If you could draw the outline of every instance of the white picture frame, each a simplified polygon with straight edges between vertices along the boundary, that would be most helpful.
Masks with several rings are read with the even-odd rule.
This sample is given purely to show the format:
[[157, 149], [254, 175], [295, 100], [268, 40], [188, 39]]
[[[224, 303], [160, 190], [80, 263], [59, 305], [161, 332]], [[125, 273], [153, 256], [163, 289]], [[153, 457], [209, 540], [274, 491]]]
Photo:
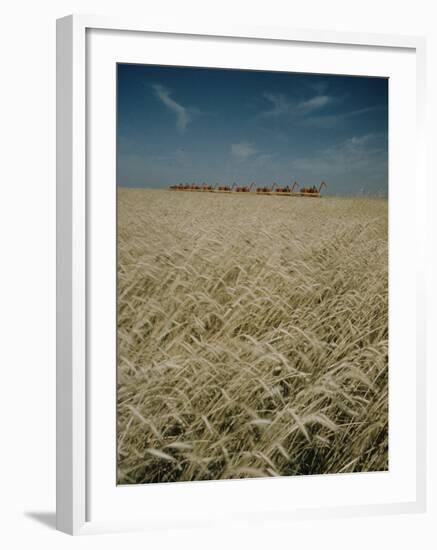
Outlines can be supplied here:
[[[90, 430], [90, 413], [95, 397], [91, 387], [90, 359], [93, 342], [89, 327], [91, 295], [90, 274], [92, 248], [89, 231], [96, 213], [95, 206], [91, 207], [89, 182], [90, 174], [90, 149], [87, 140], [87, 121], [93, 104], [89, 97], [88, 81], [94, 66], [88, 59], [87, 32], [98, 31], [113, 33], [135, 33], [136, 38], [149, 35], [164, 41], [177, 37], [225, 40], [230, 49], [235, 42], [248, 44], [261, 42], [270, 46], [292, 44], [314, 44], [321, 48], [334, 45], [343, 48], [358, 48], [365, 52], [376, 49], [415, 56], [414, 102], [405, 94], [410, 109], [414, 114], [414, 132], [415, 158], [409, 160], [410, 173], [414, 179], [409, 199], [419, 198], [425, 181], [424, 139], [425, 41], [422, 37], [344, 33], [276, 28], [195, 28], [156, 27], [138, 21], [91, 16], [73, 15], [57, 20], [57, 412], [57, 528], [71, 535], [114, 530], [143, 529], [160, 526], [204, 525], [214, 520], [214, 507], [201, 518], [189, 499], [212, 498], [215, 490], [221, 496], [217, 499], [230, 499], [229, 486], [234, 486], [232, 497], [238, 499], [238, 493], [246, 492], [245, 498], [253, 500], [253, 483], [267, 484], [265, 480], [251, 480], [247, 492], [239, 482], [187, 484], [174, 484], [173, 491], [182, 494], [182, 485], [195, 485], [191, 497], [187, 495], [187, 506], [180, 518], [154, 505], [153, 521], [146, 512], [131, 518], [118, 516], [107, 510], [95, 520], [90, 514], [90, 488], [94, 471]], [[408, 245], [415, 253], [412, 271], [415, 275], [414, 298], [409, 306], [414, 309], [415, 362], [406, 366], [415, 381], [409, 391], [415, 404], [414, 425], [415, 445], [413, 450], [414, 458], [408, 466], [412, 481], [407, 497], [376, 502], [355, 500], [353, 504], [334, 503], [330, 506], [322, 503], [321, 507], [280, 506], [268, 510], [259, 502], [235, 519], [254, 521], [261, 516], [268, 519], [335, 517], [340, 516], [424, 511], [426, 504], [426, 478], [425, 329], [424, 285], [425, 281], [425, 252], [418, 236], [424, 227], [424, 204], [418, 200], [414, 211], [415, 231]], [[154, 486], [154, 499], [169, 490], [161, 486]], [[396, 209], [403, 208], [399, 198], [389, 213], [396, 217]], [[390, 173], [401, 174], [391, 157]], [[171, 60], [172, 48], [170, 43], [166, 54]], [[231, 520], [225, 511], [220, 521]], [[123, 494], [123, 503], [134, 497]], [[114, 158], [108, 170], [115, 170]], [[277, 487], [283, 480], [273, 480]], [[104, 384], [101, 392], [110, 390]]]

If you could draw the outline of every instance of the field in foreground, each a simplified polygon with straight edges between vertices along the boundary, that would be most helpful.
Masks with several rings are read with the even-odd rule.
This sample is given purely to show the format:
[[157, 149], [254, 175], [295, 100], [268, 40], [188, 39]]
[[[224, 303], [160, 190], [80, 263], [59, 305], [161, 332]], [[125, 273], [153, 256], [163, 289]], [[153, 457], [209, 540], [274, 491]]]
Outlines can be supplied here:
[[388, 470], [388, 307], [387, 200], [376, 199], [266, 197], [119, 188], [118, 197], [118, 482], [122, 484]]

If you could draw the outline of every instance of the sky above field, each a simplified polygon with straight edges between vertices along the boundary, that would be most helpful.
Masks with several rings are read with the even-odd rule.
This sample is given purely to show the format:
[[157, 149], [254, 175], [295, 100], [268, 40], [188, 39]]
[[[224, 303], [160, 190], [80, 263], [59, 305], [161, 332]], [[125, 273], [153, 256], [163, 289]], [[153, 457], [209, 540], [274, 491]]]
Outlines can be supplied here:
[[254, 71], [189, 68], [120, 64], [118, 68], [117, 99], [117, 183], [122, 186], [156, 188], [182, 183], [229, 183], [266, 185], [275, 182], [283, 186], [297, 180], [301, 186], [317, 185], [323, 180], [327, 182], [329, 195], [387, 195], [388, 181], [388, 80], [379, 78]]

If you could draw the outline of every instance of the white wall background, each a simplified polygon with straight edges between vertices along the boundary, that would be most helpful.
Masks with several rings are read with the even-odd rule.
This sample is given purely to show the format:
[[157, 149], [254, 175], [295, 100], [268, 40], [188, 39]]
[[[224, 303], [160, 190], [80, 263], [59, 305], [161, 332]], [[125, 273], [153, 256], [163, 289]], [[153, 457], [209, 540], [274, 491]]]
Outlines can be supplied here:
[[[0, 98], [1, 164], [0, 199], [0, 333], [1, 337], [0, 420], [0, 545], [4, 548], [94, 548], [137, 548], [266, 548], [381, 549], [386, 548], [426, 550], [437, 547], [437, 478], [430, 467], [430, 507], [426, 515], [306, 522], [263, 524], [211, 530], [191, 530], [72, 538], [54, 531], [55, 483], [55, 182], [55, 19], [71, 12], [105, 14], [139, 14], [156, 22], [171, 20], [182, 25], [191, 21], [230, 24], [278, 25], [302, 28], [428, 35], [428, 117], [429, 196], [427, 200], [431, 220], [427, 237], [431, 264], [429, 280], [436, 281], [436, 233], [435, 214], [437, 196], [433, 184], [433, 159], [436, 146], [434, 129], [437, 119], [437, 19], [432, 0], [403, 3], [395, 0], [310, 0], [298, 3], [291, 0], [222, 0], [218, 1], [176, 0], [148, 3], [143, 0], [69, 0], [17, 0], [2, 6], [0, 39], [1, 71]], [[432, 340], [437, 331], [437, 292], [429, 287], [428, 375], [429, 407], [431, 418], [429, 463], [437, 465], [437, 408], [432, 398], [436, 388], [436, 377], [432, 369], [437, 357]]]

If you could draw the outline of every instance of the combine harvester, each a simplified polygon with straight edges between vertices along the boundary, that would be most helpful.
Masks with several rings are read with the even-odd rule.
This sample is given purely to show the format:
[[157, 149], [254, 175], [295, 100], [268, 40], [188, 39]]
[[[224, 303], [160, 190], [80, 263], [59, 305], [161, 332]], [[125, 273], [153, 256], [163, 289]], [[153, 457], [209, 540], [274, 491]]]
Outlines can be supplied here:
[[297, 182], [294, 182], [293, 186], [290, 188], [289, 184], [285, 187], [277, 187], [275, 190], [275, 196], [301, 196], [299, 192], [295, 192], [295, 187], [299, 187]]
[[201, 188], [195, 184], [187, 184], [180, 183], [177, 185], [173, 185], [169, 187], [170, 190], [175, 191], [197, 191], [201, 190]]
[[321, 191], [322, 187], [328, 188], [327, 187], [326, 182], [322, 181], [318, 189], [314, 186], [309, 188], [301, 188], [298, 194], [299, 196], [306, 197], [321, 197]]
[[202, 187], [194, 183], [190, 186], [190, 191], [196, 191], [194, 192], [202, 191]]
[[235, 192], [250, 193], [252, 189], [255, 184], [253, 181], [249, 187], [246, 186], [238, 187], [235, 188]]
[[[304, 187], [299, 189], [299, 184], [295, 181], [292, 186], [278, 187], [275, 181], [270, 187], [265, 186], [256, 188], [255, 193], [257, 195], [284, 196], [321, 198], [321, 191], [323, 187], [327, 188], [327, 185], [323, 180], [318, 188], [314, 185], [311, 187]], [[238, 186], [235, 182], [230, 186], [225, 184], [219, 185], [217, 182], [214, 186], [204, 183], [201, 186], [194, 183], [190, 184], [185, 184], [181, 183], [177, 185], [171, 185], [168, 190], [175, 191], [192, 191], [233, 194], [238, 193], [253, 194], [252, 189], [256, 183], [252, 182], [250, 186]]]
[[234, 182], [231, 187], [227, 185], [218, 186], [214, 191], [216, 193], [232, 193], [234, 188], [236, 185], [236, 183]]
[[271, 187], [265, 187], [267, 186], [262, 187], [258, 187], [255, 192], [259, 195], [272, 195], [273, 193], [273, 191], [277, 184], [274, 182]]
[[215, 189], [217, 185], [216, 183], [213, 187], [212, 185], [207, 185], [204, 183], [202, 187], [202, 191], [205, 192], [214, 192]]

